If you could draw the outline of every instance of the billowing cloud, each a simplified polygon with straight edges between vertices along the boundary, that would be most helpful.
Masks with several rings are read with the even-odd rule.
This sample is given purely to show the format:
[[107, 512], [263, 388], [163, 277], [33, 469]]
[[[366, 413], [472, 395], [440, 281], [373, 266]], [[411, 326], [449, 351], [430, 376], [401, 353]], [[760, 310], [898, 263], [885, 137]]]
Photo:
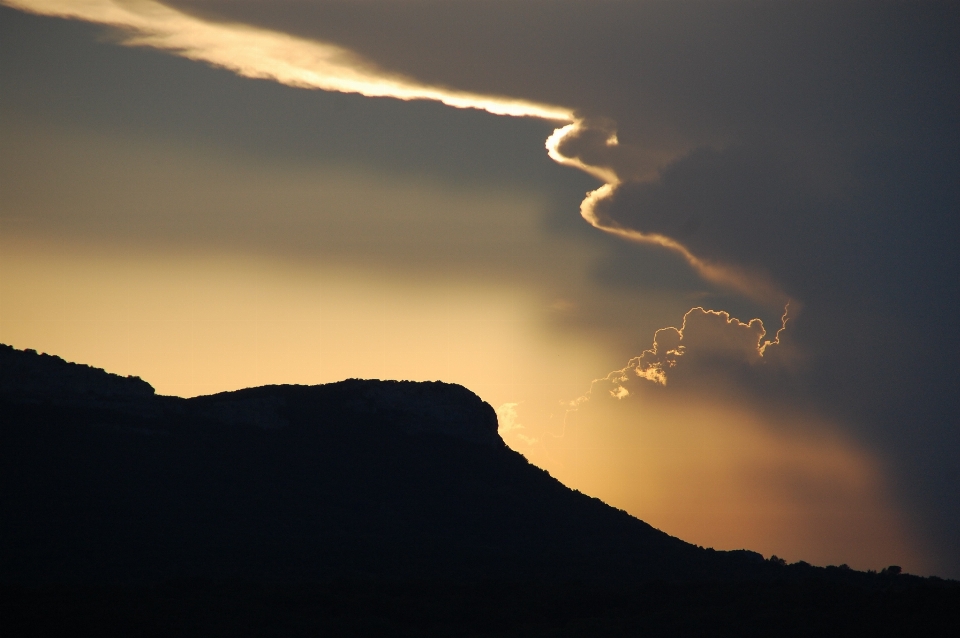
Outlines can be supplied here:
[[661, 386], [691, 383], [692, 378], [700, 380], [707, 375], [743, 382], [745, 375], [757, 376], [757, 368], [784, 365], [784, 357], [776, 357], [773, 353], [781, 344], [781, 336], [787, 328], [789, 307], [785, 308], [780, 327], [770, 340], [762, 320], [758, 318], [743, 322], [724, 311], [717, 311], [696, 307], [685, 314], [680, 328], [668, 327], [656, 331], [652, 347], [628, 361], [626, 366], [594, 381], [589, 394], [573, 403], [576, 407], [599, 389], [619, 400], [631, 395], [631, 390], [637, 383], [650, 382]]
[[677, 230], [674, 223], [667, 227], [648, 227], [624, 222], [611, 212], [611, 203], [622, 198], [622, 194], [625, 190], [657, 182], [657, 174], [652, 171], [654, 165], [640, 148], [619, 144], [614, 121], [601, 118], [585, 118], [558, 129], [548, 139], [546, 143], [549, 156], [559, 163], [579, 168], [605, 182], [603, 186], [588, 193], [580, 207], [581, 217], [596, 228], [630, 242], [660, 246], [679, 254], [693, 270], [709, 282], [734, 291], [768, 306], [775, 306], [788, 302], [789, 298], [762, 270], [753, 270], [716, 259], [704, 258], [681, 240], [700, 223], [696, 218], [691, 218]]

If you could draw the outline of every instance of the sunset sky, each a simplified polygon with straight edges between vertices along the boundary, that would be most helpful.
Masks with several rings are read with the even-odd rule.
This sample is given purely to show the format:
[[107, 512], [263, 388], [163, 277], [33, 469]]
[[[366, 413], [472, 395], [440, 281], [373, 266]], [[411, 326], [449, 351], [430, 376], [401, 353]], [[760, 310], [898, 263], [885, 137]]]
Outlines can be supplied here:
[[868, 570], [898, 563], [908, 572], [960, 578], [960, 325], [960, 3], [766, 0], [0, 0], [0, 342], [144, 378], [162, 394], [190, 396], [274, 383], [316, 384], [354, 377], [448, 381], [467, 386], [497, 409], [504, 441], [557, 478], [694, 544]]

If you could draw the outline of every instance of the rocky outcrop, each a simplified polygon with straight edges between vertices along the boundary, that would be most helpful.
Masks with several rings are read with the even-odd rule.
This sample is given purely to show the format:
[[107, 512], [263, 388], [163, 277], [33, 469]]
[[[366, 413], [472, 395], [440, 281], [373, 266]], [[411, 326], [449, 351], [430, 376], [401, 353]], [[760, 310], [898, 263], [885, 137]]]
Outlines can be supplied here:
[[348, 403], [359, 411], [377, 415], [384, 420], [396, 423], [409, 435], [436, 434], [458, 438], [462, 440], [483, 445], [500, 446], [504, 444], [498, 432], [498, 420], [495, 410], [478, 396], [463, 386], [441, 382], [379, 381], [374, 382], [352, 379], [331, 385], [351, 396]]

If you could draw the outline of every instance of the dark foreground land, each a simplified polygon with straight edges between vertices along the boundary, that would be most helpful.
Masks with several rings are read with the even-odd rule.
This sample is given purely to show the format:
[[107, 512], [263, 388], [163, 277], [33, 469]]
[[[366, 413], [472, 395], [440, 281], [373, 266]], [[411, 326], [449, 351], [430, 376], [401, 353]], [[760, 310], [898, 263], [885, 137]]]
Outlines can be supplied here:
[[888, 583], [867, 588], [834, 582], [826, 577], [768, 582], [652, 583], [613, 587], [572, 583], [473, 583], [345, 581], [310, 585], [185, 581], [138, 587], [40, 588], [1, 588], [3, 623], [11, 636], [135, 635], [140, 636], [590, 636], [955, 636], [959, 620], [957, 588], [938, 583], [892, 589]]
[[439, 383], [349, 381], [321, 386], [273, 386], [192, 399], [156, 396], [148, 383], [0, 345], [0, 633], [4, 636], [104, 635], [277, 636], [696, 636], [953, 635], [960, 626], [960, 583], [910, 576], [892, 568], [877, 573], [768, 560], [751, 551], [719, 552], [690, 545], [560, 483], [503, 445], [492, 408], [463, 387]]

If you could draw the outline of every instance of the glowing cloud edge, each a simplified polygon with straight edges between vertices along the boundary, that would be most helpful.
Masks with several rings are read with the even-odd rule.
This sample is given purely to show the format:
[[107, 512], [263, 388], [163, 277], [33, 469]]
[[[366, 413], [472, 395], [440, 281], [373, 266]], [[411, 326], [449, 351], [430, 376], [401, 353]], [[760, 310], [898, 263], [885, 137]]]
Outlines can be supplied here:
[[[781, 336], [790, 320], [790, 302], [784, 306], [779, 326], [773, 339], [764, 339], [768, 334], [766, 327], [761, 319], [757, 318], [744, 322], [726, 312], [709, 309], [699, 306], [692, 308], [684, 314], [680, 328], [672, 327], [661, 328], [655, 331], [652, 347], [631, 358], [624, 367], [592, 381], [587, 393], [567, 403], [567, 412], [575, 412], [579, 405], [589, 400], [593, 393], [596, 384], [606, 382], [618, 385], [608, 393], [614, 398], [622, 399], [630, 395], [629, 391], [620, 384], [635, 376], [661, 386], [667, 386], [668, 378], [664, 360], [667, 368], [676, 366], [678, 359], [684, 356], [686, 346], [681, 343], [676, 349], [669, 350], [661, 354], [659, 350], [658, 334], [667, 331], [676, 331], [681, 342], [691, 314], [697, 312], [718, 317], [729, 326], [748, 328], [758, 324], [760, 331], [757, 337], [756, 352], [758, 359], [762, 360], [768, 348], [781, 345]], [[643, 361], [647, 355], [658, 357], [671, 356], [671, 359], [656, 360], [649, 362]]]

